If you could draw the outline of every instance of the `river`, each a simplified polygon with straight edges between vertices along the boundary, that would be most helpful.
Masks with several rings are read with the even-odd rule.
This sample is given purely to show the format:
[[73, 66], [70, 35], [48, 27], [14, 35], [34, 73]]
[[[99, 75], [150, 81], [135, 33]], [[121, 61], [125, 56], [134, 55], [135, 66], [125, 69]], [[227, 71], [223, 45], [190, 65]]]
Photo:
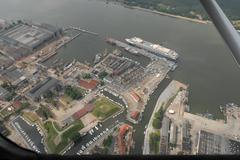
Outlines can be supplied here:
[[[61, 50], [57, 57], [66, 60], [76, 59], [82, 62], [87, 61], [92, 61], [96, 53], [103, 52], [107, 47], [110, 52], [111, 47], [105, 43], [105, 37], [112, 37], [121, 40], [128, 37], [137, 36], [142, 38], [151, 42], [160, 43], [176, 51], [180, 54], [179, 65], [178, 69], [171, 75], [172, 78], [190, 85], [190, 94], [189, 101], [191, 108], [191, 112], [196, 113], [203, 113], [208, 112], [214, 114], [216, 118], [221, 118], [218, 105], [234, 102], [240, 105], [240, 92], [239, 88], [240, 76], [240, 71], [232, 58], [230, 51], [212, 24], [199, 24], [146, 12], [126, 8], [118, 4], [110, 3], [100, 0], [43, 0], [40, 2], [36, 0], [13, 0], [9, 1], [5, 0], [0, 0], [1, 7], [0, 14], [2, 19], [31, 19], [32, 21], [48, 23], [59, 26], [66, 26], [71, 25], [80, 27], [95, 32], [100, 33], [98, 37], [90, 35], [84, 34], [72, 42], [65, 48]], [[146, 108], [153, 108], [156, 102], [156, 97], [160, 94], [161, 88], [154, 93]], [[143, 65], [147, 60], [144, 58], [137, 58]], [[143, 123], [147, 123], [147, 119], [143, 118]], [[147, 117], [152, 113], [148, 113]]]

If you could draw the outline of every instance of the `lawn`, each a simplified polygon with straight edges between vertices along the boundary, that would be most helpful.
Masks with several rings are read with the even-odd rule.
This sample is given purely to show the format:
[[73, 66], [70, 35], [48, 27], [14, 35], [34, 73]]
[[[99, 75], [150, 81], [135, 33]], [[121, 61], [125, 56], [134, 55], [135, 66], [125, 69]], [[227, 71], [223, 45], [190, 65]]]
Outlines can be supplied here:
[[54, 141], [55, 138], [58, 134], [55, 129], [54, 130], [53, 123], [50, 121], [46, 122], [44, 125], [45, 130], [46, 128], [47, 134], [47, 140], [46, 138], [47, 145], [50, 150], [51, 153], [55, 153], [55, 150], [56, 146], [54, 142]]
[[14, 112], [13, 108], [10, 112], [8, 109], [8, 107], [7, 107], [1, 111], [0, 114], [3, 119], [7, 117], [13, 113], [14, 113]]
[[57, 146], [54, 142], [55, 138], [59, 135], [53, 126], [54, 124], [56, 128], [58, 131], [62, 131], [65, 129], [61, 129], [55, 125], [52, 121], [47, 121], [44, 125], [44, 127], [47, 131], [47, 142], [48, 148], [49, 148], [51, 153], [59, 153], [77, 136], [79, 136], [78, 131], [79, 131], [84, 127], [83, 123], [80, 120], [76, 121], [75, 121], [70, 128], [62, 133], [61, 137], [61, 141]]
[[32, 123], [37, 122], [39, 119], [38, 115], [36, 113], [32, 112], [23, 112], [23, 115], [21, 115]]
[[122, 107], [117, 104], [111, 101], [104, 97], [102, 97], [98, 98], [98, 99], [94, 101], [94, 105], [96, 106], [93, 111], [94, 112], [92, 112], [94, 116], [95, 116], [101, 120], [103, 120], [107, 118], [115, 113], [121, 109], [121, 108]]

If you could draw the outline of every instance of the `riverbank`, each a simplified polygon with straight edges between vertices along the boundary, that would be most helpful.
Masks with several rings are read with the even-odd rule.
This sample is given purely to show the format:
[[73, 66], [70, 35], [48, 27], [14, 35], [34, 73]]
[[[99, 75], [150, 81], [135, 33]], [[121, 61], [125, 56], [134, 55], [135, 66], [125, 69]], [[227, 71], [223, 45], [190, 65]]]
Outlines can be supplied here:
[[162, 106], [164, 110], [168, 107], [168, 103], [169, 104], [172, 97], [174, 97], [181, 87], [182, 88], [186, 88], [186, 85], [179, 82], [175, 80], [173, 80], [165, 89], [160, 95], [158, 98], [157, 102], [155, 106], [148, 124], [145, 133], [143, 149], [143, 155], [146, 155], [151, 154], [150, 148], [149, 141], [150, 134], [156, 132], [156, 131], [160, 131], [160, 129], [156, 129], [152, 126], [155, 115], [160, 109]]
[[146, 12], [160, 15], [169, 17], [179, 19], [185, 20], [191, 22], [202, 24], [209, 24], [213, 22], [207, 20], [203, 20], [192, 18], [182, 16], [168, 13], [167, 12], [163, 12], [155, 10], [148, 9], [137, 6], [131, 6], [124, 4], [120, 2], [114, 1], [116, 0], [111, 0], [111, 1], [130, 9], [135, 9], [137, 10]]
[[209, 24], [213, 22], [210, 21], [197, 19], [185, 17], [183, 16], [171, 14], [164, 12], [162, 12], [154, 10], [147, 9], [135, 6], [134, 6], [130, 8], [135, 9], [142, 11], [150, 13], [152, 13], [164, 16], [168, 16], [168, 17], [180, 19], [196, 23], [203, 24]]

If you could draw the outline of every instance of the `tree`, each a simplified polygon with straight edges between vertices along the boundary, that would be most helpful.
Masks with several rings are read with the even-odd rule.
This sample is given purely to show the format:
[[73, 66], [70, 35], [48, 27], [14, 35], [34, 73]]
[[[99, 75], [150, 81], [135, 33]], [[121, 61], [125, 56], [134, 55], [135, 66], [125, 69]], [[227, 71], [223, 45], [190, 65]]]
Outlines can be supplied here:
[[154, 118], [152, 125], [155, 129], [160, 129], [161, 127], [161, 123], [160, 119]]
[[71, 87], [73, 86], [66, 86], [65, 89], [65, 93], [64, 91], [65, 95], [66, 95], [70, 97], [74, 100], [80, 100], [78, 99], [82, 98], [82, 93], [76, 88]]
[[113, 137], [111, 135], [109, 136], [105, 139], [104, 139], [103, 143], [104, 147], [109, 147], [112, 143], [112, 139]]
[[85, 73], [82, 75], [83, 79], [91, 79], [92, 78], [91, 74], [87, 73]]
[[108, 73], [104, 71], [102, 72], [98, 74], [100, 75], [98, 75], [100, 79], [106, 78], [105, 77], [109, 74]]

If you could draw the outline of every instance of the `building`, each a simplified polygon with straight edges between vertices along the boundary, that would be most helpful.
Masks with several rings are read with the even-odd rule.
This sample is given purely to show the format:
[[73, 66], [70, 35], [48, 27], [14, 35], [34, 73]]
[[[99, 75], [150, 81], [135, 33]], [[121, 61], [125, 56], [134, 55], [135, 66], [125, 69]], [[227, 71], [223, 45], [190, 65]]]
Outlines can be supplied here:
[[168, 154], [169, 146], [168, 148], [169, 135], [170, 119], [166, 117], [164, 117], [162, 121], [162, 127], [160, 133], [161, 133], [160, 136], [160, 154], [162, 155], [166, 155]]
[[2, 72], [3, 73], [0, 73], [2, 79], [4, 79], [4, 80], [9, 82], [13, 85], [17, 85], [26, 80], [26, 77], [24, 75], [23, 71], [22, 71], [16, 67], [14, 66], [12, 66], [10, 67]]
[[31, 54], [34, 50], [38, 49], [44, 45], [45, 44], [57, 38], [62, 33], [62, 29], [46, 24], [42, 24], [24, 23], [20, 21], [14, 24], [11, 24], [11, 27], [7, 27], [9, 28], [4, 30], [0, 33], [0, 50], [3, 53], [12, 60], [18, 60]]
[[6, 21], [2, 19], [0, 19], [0, 31], [5, 28], [6, 24]]
[[141, 98], [140, 97], [136, 92], [132, 91], [131, 94], [130, 94], [133, 100], [138, 103], [139, 101], [140, 103]]
[[238, 142], [234, 140], [229, 139], [223, 136], [214, 134], [207, 131], [201, 130], [200, 130], [198, 134], [197, 153], [197, 154], [202, 155], [208, 155], [227, 154], [240, 154], [240, 142]]
[[42, 24], [26, 24], [20, 23], [15, 26], [5, 31], [2, 35], [2, 39], [3, 39], [9, 42], [14, 43], [20, 44], [25, 47], [31, 50], [37, 49], [40, 46], [46, 42], [58, 36], [59, 30], [57, 28], [50, 25]]
[[10, 94], [7, 90], [0, 86], [0, 100], [5, 100], [8, 95]]
[[5, 108], [11, 106], [11, 103], [9, 102], [0, 100], [0, 110]]
[[36, 101], [40, 99], [43, 94], [44, 94], [48, 91], [50, 90], [54, 90], [57, 85], [59, 84], [58, 80], [57, 80], [54, 78], [49, 77], [44, 80], [40, 82], [28, 92], [27, 96], [33, 100]]
[[0, 133], [4, 136], [8, 136], [10, 132], [9, 131], [4, 125], [3, 122], [0, 122]]
[[[0, 74], [2, 71], [3, 70], [7, 68], [13, 64], [15, 62], [7, 56], [3, 54], [0, 53]], [[0, 43], [1, 45], [1, 41]]]
[[189, 122], [188, 121], [184, 121], [182, 127], [182, 133], [181, 131], [182, 135], [181, 137], [182, 139], [182, 149], [184, 153], [189, 154], [190, 154], [192, 150], [192, 146], [190, 131], [190, 127], [191, 127]]
[[140, 112], [138, 111], [133, 111], [131, 114], [131, 118], [136, 121], [138, 121], [140, 114]]
[[90, 112], [92, 112], [95, 107], [95, 105], [93, 104], [87, 104], [86, 106], [73, 114], [73, 118], [75, 119], [79, 119], [83, 117], [85, 115]]
[[176, 145], [177, 139], [177, 126], [173, 123], [172, 122], [170, 129], [170, 142], [172, 145]]
[[142, 113], [136, 110], [137, 111], [132, 111], [131, 113], [127, 115], [127, 120], [133, 123], [133, 124], [137, 124], [140, 120], [141, 122], [142, 114]]
[[133, 131], [131, 126], [126, 124], [124, 124], [120, 126], [119, 129], [117, 137], [117, 146], [118, 154], [121, 155], [125, 155], [129, 153], [130, 149], [133, 144], [132, 135], [132, 131]]
[[96, 80], [92, 80], [88, 81], [84, 80], [81, 79], [79, 83], [79, 85], [83, 88], [87, 90], [92, 90], [96, 88], [98, 85], [100, 83]]

